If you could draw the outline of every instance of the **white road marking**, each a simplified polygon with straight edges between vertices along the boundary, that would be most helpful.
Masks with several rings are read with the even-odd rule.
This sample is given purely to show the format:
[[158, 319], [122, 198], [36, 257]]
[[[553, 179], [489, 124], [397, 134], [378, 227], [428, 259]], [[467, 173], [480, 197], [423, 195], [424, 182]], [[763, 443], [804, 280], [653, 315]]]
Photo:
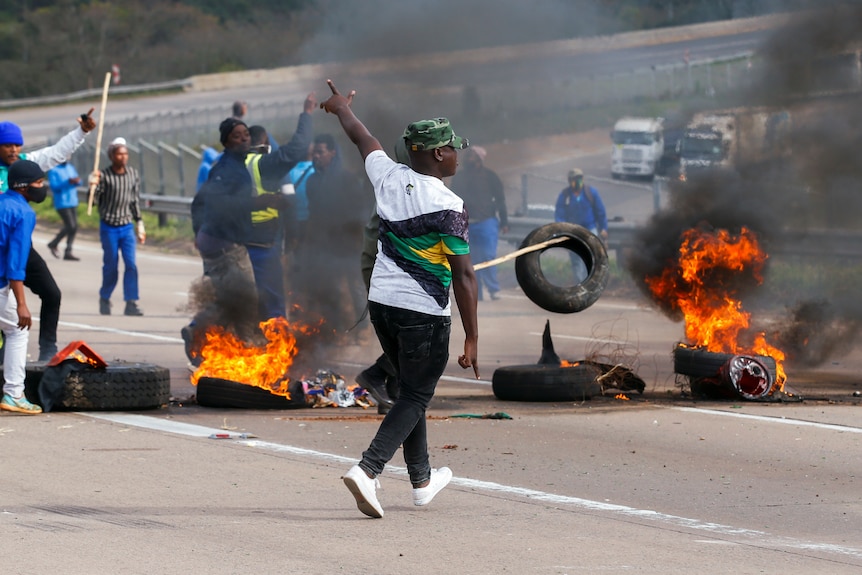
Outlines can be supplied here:
[[670, 407], [670, 409], [686, 412], [756, 420], [763, 422], [812, 427], [842, 432], [857, 433], [862, 433], [862, 428], [841, 425], [821, 423], [781, 417], [763, 416], [717, 410], [682, 407]]
[[60, 321], [58, 324], [65, 327], [70, 327], [83, 330], [104, 332], [143, 338], [172, 343], [184, 343], [181, 338], [159, 335], [142, 332], [122, 330], [114, 328], [70, 322]]
[[[763, 531], [741, 528], [642, 509], [545, 492], [538, 490], [467, 478], [454, 477], [451, 484], [479, 491], [509, 495], [556, 505], [561, 505], [589, 511], [597, 511], [642, 520], [646, 520], [673, 527], [705, 532], [715, 536], [727, 538], [729, 543], [738, 543], [762, 548], [825, 553], [862, 559], [862, 549], [772, 535]], [[222, 435], [226, 433], [223, 429], [212, 428], [135, 414], [79, 412], [80, 415], [124, 425], [187, 436], [207, 438], [214, 434]], [[319, 460], [347, 465], [356, 463], [356, 458], [332, 454], [294, 446], [251, 439], [240, 439], [236, 433], [229, 435], [233, 438], [232, 445], [241, 445], [271, 452], [299, 455]], [[407, 468], [387, 465], [387, 473], [407, 475]]]
[[[606, 339], [584, 336], [576, 336], [560, 334], [554, 334], [552, 339], [563, 339], [594, 342], [611, 344], [628, 345], [637, 345], [636, 343], [623, 341], [614, 339]], [[543, 334], [539, 332], [528, 332], [528, 335], [537, 336], [542, 336]]]

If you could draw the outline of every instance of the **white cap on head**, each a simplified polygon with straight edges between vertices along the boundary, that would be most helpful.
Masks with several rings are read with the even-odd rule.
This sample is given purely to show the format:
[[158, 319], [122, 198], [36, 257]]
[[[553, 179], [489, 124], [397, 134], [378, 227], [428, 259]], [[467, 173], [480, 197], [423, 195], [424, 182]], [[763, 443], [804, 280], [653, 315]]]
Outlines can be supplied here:
[[127, 145], [125, 138], [121, 137], [117, 137], [111, 142], [110, 146], [116, 146], [120, 145], [125, 146]]

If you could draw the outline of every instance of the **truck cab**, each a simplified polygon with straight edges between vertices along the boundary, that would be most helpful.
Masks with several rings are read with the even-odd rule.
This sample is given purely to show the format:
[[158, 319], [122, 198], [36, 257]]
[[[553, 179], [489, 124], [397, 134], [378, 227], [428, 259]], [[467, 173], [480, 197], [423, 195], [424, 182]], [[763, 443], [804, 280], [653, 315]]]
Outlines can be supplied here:
[[664, 150], [663, 118], [648, 118], [624, 117], [617, 121], [610, 135], [612, 140], [611, 171], [612, 177], [616, 179], [628, 176], [646, 177], [651, 179], [656, 173], [661, 161]]
[[679, 169], [678, 177], [681, 181], [685, 181], [695, 173], [726, 165], [728, 161], [730, 143], [727, 139], [728, 134], [713, 124], [696, 124], [688, 127], [683, 134], [678, 143]]

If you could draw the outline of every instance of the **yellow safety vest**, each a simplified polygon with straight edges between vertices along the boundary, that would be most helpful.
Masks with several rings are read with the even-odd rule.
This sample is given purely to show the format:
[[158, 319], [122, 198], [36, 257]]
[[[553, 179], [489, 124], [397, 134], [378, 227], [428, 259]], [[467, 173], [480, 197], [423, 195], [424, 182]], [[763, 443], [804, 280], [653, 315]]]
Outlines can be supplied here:
[[[246, 165], [252, 177], [256, 195], [261, 195], [267, 193], [276, 193], [264, 189], [262, 185], [262, 180], [259, 167], [259, 162], [262, 156], [260, 153], [246, 155]], [[277, 209], [273, 208], [267, 208], [251, 212], [252, 224], [259, 224], [279, 218], [279, 213]]]

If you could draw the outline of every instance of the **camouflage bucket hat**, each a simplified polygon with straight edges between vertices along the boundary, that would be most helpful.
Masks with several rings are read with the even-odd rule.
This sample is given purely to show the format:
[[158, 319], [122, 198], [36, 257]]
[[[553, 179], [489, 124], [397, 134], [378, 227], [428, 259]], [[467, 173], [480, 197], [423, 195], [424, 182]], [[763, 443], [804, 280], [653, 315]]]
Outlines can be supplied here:
[[404, 132], [403, 137], [409, 149], [414, 151], [431, 150], [446, 146], [450, 146], [456, 149], [465, 149], [469, 144], [468, 140], [455, 135], [447, 118], [437, 118], [430, 120], [424, 120], [411, 123]]

